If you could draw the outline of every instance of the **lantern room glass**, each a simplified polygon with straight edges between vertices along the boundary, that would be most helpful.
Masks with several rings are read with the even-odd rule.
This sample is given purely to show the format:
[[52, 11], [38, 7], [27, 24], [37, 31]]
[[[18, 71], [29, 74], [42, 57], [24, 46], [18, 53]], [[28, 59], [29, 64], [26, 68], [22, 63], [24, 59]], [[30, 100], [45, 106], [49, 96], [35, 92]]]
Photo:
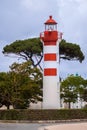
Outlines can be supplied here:
[[57, 29], [57, 24], [45, 24], [45, 30], [48, 31], [56, 31]]

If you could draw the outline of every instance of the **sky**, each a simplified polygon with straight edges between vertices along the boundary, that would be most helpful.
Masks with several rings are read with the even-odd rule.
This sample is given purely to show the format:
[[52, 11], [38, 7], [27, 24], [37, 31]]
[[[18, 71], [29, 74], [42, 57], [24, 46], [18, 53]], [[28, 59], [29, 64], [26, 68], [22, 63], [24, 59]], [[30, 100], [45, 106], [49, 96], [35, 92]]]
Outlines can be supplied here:
[[52, 15], [54, 20], [55, 19], [58, 23], [58, 30], [59, 32], [63, 32], [63, 39], [64, 39], [68, 42], [75, 43], [79, 45], [80, 45], [81, 49], [85, 56], [85, 60], [81, 63], [78, 62], [80, 61], [66, 61], [62, 60], [60, 64], [60, 75], [61, 77], [65, 77], [70, 74], [75, 74], [77, 73], [85, 78], [87, 78], [87, 43], [86, 45], [87, 37], [87, 0], [0, 0], [0, 72], [6, 71], [5, 72], [9, 71], [9, 66], [14, 62], [19, 62], [17, 58], [13, 58], [3, 55], [2, 50], [3, 52], [3, 47], [7, 45], [8, 44], [10, 44], [16, 40], [19, 40], [36, 37], [39, 37], [40, 33], [44, 31], [44, 23], [49, 17], [49, 15]]

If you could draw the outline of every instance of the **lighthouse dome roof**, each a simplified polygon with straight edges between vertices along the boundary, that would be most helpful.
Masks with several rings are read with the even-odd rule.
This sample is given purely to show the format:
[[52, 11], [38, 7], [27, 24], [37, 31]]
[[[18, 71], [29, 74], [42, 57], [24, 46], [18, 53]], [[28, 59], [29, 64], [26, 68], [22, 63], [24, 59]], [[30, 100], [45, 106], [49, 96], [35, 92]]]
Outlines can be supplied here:
[[49, 24], [47, 25], [52, 24], [57, 24], [57, 23], [53, 18], [52, 20], [52, 16], [49, 16], [49, 19], [43, 24]]

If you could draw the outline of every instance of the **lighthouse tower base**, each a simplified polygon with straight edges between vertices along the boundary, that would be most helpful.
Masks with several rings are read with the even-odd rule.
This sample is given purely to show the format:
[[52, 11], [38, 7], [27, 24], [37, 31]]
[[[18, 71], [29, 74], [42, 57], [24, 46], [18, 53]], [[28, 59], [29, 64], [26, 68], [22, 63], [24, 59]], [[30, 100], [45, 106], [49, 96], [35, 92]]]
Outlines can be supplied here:
[[59, 85], [57, 81], [57, 75], [55, 79], [55, 76], [47, 76], [49, 77], [45, 76], [47, 77], [43, 77], [43, 87], [44, 85], [43, 92], [43, 109], [60, 109], [60, 96], [59, 92], [60, 88], [59, 90]]

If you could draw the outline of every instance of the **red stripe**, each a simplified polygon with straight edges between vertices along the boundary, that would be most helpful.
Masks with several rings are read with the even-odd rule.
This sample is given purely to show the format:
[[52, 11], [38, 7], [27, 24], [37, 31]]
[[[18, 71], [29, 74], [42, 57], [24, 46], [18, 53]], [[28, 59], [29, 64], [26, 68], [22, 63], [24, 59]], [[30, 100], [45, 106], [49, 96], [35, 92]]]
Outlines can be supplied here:
[[45, 40], [44, 45], [44, 46], [49, 45], [49, 46], [54, 45], [56, 45], [56, 42], [46, 42]]
[[55, 68], [47, 68], [45, 69], [44, 70], [44, 76], [56, 76], [57, 74], [57, 69]]
[[48, 54], [44, 54], [44, 61], [56, 61], [56, 54], [52, 53]]

